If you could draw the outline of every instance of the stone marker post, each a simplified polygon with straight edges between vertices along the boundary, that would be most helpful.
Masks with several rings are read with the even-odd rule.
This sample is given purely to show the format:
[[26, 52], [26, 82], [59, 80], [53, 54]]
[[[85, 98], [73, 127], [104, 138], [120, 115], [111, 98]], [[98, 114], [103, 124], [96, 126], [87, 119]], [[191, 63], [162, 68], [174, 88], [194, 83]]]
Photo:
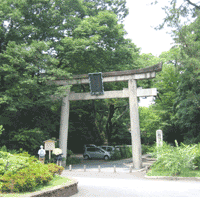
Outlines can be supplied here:
[[[163, 143], [163, 134], [162, 130], [157, 130], [156, 133], [156, 139], [157, 147], [162, 147]], [[157, 151], [157, 159], [159, 157], [158, 150]]]
[[157, 147], [159, 147], [163, 145], [163, 134], [162, 130], [157, 130], [156, 133], [156, 139]]

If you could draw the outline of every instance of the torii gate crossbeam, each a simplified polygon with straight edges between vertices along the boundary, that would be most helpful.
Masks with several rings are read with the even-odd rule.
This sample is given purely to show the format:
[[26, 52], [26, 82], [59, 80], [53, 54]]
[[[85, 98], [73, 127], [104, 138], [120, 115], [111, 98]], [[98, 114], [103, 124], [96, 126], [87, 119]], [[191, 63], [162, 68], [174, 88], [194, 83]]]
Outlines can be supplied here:
[[[137, 97], [148, 96], [156, 96], [157, 92], [156, 88], [147, 89], [143, 89], [137, 88], [137, 84], [136, 81], [140, 79], [148, 79], [155, 78], [157, 72], [162, 71], [162, 63], [149, 67], [140, 69], [125, 71], [119, 71], [102, 73], [103, 78], [103, 82], [128, 81], [128, 88], [121, 91], [105, 91], [103, 95], [95, 96], [88, 93], [78, 93], [70, 92], [70, 90], [67, 91], [67, 96], [63, 100], [61, 111], [60, 133], [59, 138], [59, 145], [63, 152], [63, 156], [67, 159], [67, 149], [68, 129], [69, 113], [70, 101], [81, 100], [97, 99], [114, 98], [129, 98], [130, 117], [132, 146], [133, 165], [135, 169], [141, 169], [142, 167], [141, 139], [140, 135], [139, 118]], [[88, 74], [84, 75], [75, 75], [72, 80], [58, 80], [54, 81], [56, 84], [61, 85], [87, 84], [89, 84]]]

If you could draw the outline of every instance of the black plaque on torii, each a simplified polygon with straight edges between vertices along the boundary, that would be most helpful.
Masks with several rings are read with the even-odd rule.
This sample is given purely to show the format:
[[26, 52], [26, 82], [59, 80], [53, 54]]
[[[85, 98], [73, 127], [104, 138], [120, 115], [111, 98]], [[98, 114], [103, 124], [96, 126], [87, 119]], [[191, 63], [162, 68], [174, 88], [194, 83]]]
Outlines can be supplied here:
[[90, 73], [88, 74], [89, 78], [90, 90], [91, 95], [103, 95], [104, 93], [103, 81], [102, 74], [103, 73], [99, 72], [97, 73]]

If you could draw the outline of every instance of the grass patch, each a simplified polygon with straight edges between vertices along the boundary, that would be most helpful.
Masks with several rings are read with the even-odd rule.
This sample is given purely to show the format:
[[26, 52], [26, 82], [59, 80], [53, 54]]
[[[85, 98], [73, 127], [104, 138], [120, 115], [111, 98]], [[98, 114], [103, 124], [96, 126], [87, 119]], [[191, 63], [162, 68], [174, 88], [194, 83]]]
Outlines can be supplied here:
[[59, 176], [60, 175], [55, 175], [53, 179], [47, 184], [43, 186], [38, 186], [35, 191], [31, 192], [21, 193], [1, 193], [0, 191], [0, 197], [18, 197], [22, 195], [27, 195], [37, 191], [40, 191], [52, 188], [52, 187], [61, 185], [67, 182], [68, 182], [72, 181], [68, 178]]
[[200, 177], [200, 170], [188, 170], [190, 169], [181, 172], [177, 175], [176, 176], [174, 175], [173, 174], [171, 171], [163, 170], [158, 170], [152, 169], [148, 171], [147, 176], [168, 176], [183, 177]]

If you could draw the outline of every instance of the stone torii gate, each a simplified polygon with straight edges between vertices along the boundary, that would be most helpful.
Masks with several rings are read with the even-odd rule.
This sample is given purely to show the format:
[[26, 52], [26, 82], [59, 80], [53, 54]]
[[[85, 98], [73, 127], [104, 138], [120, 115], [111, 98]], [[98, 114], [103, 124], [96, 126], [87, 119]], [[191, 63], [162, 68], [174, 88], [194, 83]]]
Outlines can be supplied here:
[[[123, 90], [115, 91], [105, 91], [103, 95], [92, 95], [89, 93], [78, 93], [67, 91], [67, 96], [63, 98], [63, 101], [61, 111], [60, 131], [59, 138], [59, 145], [63, 152], [63, 157], [67, 158], [67, 146], [69, 117], [70, 101], [83, 100], [97, 99], [116, 98], [129, 98], [130, 117], [131, 131], [132, 149], [133, 163], [133, 167], [136, 169], [141, 169], [142, 167], [141, 139], [140, 135], [139, 118], [137, 97], [157, 96], [157, 88], [145, 89], [137, 88], [136, 80], [146, 79], [150, 79], [155, 78], [157, 72], [162, 71], [162, 63], [159, 63], [150, 67], [139, 69], [123, 71], [117, 71], [102, 73], [103, 81], [104, 82], [128, 81], [128, 88], [124, 88]], [[56, 84], [61, 85], [89, 84], [88, 74], [81, 75], [74, 75], [72, 80], [55, 80]]]

